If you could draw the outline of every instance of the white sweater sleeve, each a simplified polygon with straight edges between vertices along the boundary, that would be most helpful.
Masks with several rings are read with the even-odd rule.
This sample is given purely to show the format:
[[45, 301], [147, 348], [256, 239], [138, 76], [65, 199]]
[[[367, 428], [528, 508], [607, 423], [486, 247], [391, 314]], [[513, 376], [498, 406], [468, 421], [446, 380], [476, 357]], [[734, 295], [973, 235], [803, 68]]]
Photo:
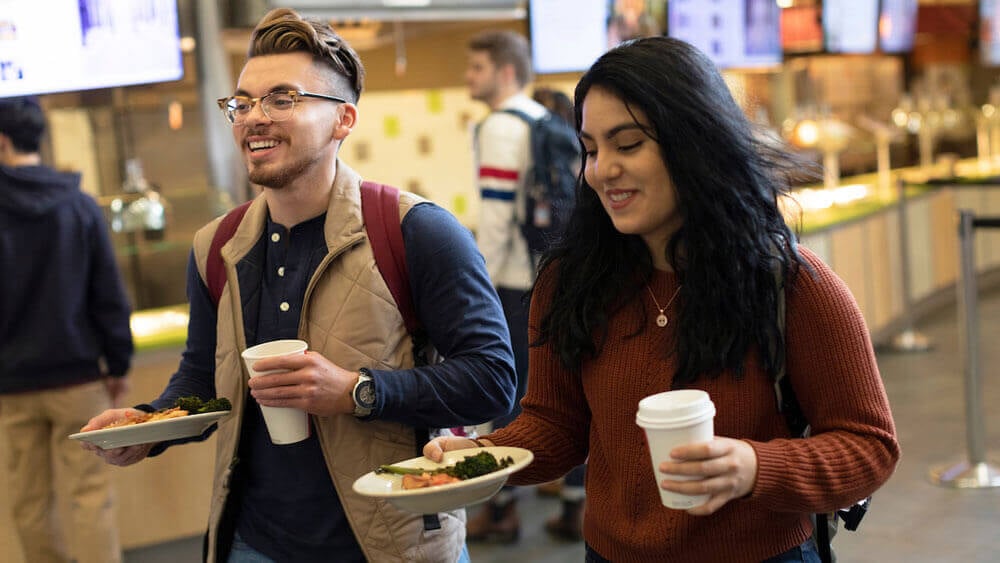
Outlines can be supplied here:
[[529, 129], [527, 123], [515, 116], [502, 113], [493, 113], [480, 125], [478, 132], [478, 182], [481, 199], [480, 216], [477, 232], [477, 242], [486, 261], [487, 268], [494, 285], [510, 287], [529, 287], [531, 279], [531, 262], [526, 250], [526, 246], [520, 233], [517, 207], [522, 201], [518, 193], [523, 183], [525, 174], [530, 162]]

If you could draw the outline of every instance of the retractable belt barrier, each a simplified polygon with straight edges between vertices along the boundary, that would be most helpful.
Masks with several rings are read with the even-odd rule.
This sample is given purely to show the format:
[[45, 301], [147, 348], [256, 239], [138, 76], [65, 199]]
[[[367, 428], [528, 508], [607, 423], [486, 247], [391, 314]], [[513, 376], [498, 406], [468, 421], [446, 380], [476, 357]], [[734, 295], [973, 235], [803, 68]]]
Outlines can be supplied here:
[[909, 246], [909, 230], [907, 208], [906, 183], [900, 179], [897, 183], [898, 198], [897, 203], [897, 209], [899, 236], [900, 276], [900, 290], [902, 295], [901, 332], [892, 338], [883, 348], [891, 352], [924, 352], [931, 349], [932, 344], [928, 338], [914, 328], [913, 303]]
[[965, 358], [965, 393], [968, 460], [956, 464], [934, 468], [930, 471], [930, 478], [935, 484], [957, 488], [977, 488], [1000, 487], [1000, 471], [994, 460], [988, 459], [985, 442], [984, 412], [982, 406], [979, 348], [978, 288], [976, 278], [974, 247], [975, 228], [1000, 228], [1000, 217], [978, 217], [970, 210], [959, 210], [960, 277], [957, 286], [959, 310], [959, 330], [961, 343]]

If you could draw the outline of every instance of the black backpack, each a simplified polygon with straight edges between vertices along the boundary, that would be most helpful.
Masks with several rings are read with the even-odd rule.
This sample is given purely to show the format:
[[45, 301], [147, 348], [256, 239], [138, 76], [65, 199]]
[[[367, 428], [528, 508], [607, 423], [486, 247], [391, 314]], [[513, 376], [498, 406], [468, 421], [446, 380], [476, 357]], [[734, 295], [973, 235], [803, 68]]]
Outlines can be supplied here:
[[560, 118], [548, 112], [542, 118], [534, 119], [522, 111], [504, 108], [504, 112], [517, 116], [529, 124], [530, 130], [532, 163], [525, 182], [523, 206], [518, 215], [521, 232], [525, 239], [529, 250], [533, 255], [541, 253], [560, 237], [575, 203], [577, 176], [581, 153], [580, 143], [574, 128]]
[[[813, 536], [822, 563], [834, 563], [835, 559], [831, 544], [833, 537], [837, 533], [839, 521], [843, 521], [845, 530], [855, 531], [868, 510], [871, 500], [870, 496], [846, 508], [839, 509], [831, 513], [812, 514], [814, 527]], [[786, 371], [785, 361], [781, 359], [774, 383], [774, 388], [778, 409], [783, 415], [793, 437], [799, 438], [809, 437], [811, 428], [809, 423], [801, 409]], [[780, 268], [775, 268], [775, 279], [779, 289], [777, 303], [779, 336], [783, 341], [785, 334], [785, 316], [786, 312], [785, 291]], [[776, 352], [776, 346], [772, 346], [772, 352]]]

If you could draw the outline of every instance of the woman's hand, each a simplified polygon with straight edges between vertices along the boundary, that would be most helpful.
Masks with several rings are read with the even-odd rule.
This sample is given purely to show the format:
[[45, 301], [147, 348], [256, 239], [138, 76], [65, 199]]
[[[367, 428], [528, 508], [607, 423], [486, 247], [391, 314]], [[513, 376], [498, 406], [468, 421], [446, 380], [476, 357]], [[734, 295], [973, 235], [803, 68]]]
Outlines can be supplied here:
[[661, 462], [658, 467], [660, 472], [668, 474], [691, 476], [699, 479], [691, 481], [678, 481], [667, 478], [659, 484], [665, 490], [688, 495], [710, 494], [708, 501], [704, 504], [686, 511], [694, 515], [710, 515], [731, 500], [748, 495], [753, 489], [756, 480], [758, 464], [756, 454], [752, 447], [744, 441], [715, 436], [714, 441], [680, 446], [673, 449], [669, 455], [675, 460]]
[[[423, 455], [429, 459], [436, 462], [442, 462], [443, 452], [461, 449], [475, 448], [481, 446], [471, 439], [460, 437], [443, 436], [434, 439], [427, 443], [423, 449]], [[493, 446], [493, 444], [486, 440], [478, 440], [484, 446]]]

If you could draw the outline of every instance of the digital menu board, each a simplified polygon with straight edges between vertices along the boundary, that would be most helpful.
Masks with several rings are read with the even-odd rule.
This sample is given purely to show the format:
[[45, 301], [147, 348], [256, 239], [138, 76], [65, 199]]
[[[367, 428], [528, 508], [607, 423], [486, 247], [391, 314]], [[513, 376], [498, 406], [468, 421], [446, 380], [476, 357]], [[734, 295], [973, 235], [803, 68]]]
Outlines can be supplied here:
[[773, 0], [719, 0], [708, 2], [701, 0], [672, 0], [667, 4], [668, 16], [668, 35], [689, 42], [704, 52], [721, 68], [755, 68], [776, 66], [782, 62], [781, 33], [781, 10]]
[[879, 9], [878, 0], [824, 0], [822, 18], [825, 46], [826, 50], [831, 53], [854, 54], [870, 54], [875, 52], [878, 39], [878, 25]]
[[46, 0], [42, 1], [0, 0], [0, 97], [42, 94], [176, 80], [184, 76], [176, 0]]
[[879, 47], [882, 52], [889, 53], [900, 53], [912, 50], [916, 30], [918, 6], [918, 0], [881, 0], [881, 9], [878, 24]]
[[979, 5], [980, 15], [980, 57], [982, 64], [990, 66], [1000, 65], [1000, 0], [981, 0]]
[[608, 44], [607, 24], [609, 20], [609, 8], [607, 0], [537, 0], [529, 2], [529, 27], [534, 71], [539, 74], [584, 71], [602, 54], [607, 50]]

